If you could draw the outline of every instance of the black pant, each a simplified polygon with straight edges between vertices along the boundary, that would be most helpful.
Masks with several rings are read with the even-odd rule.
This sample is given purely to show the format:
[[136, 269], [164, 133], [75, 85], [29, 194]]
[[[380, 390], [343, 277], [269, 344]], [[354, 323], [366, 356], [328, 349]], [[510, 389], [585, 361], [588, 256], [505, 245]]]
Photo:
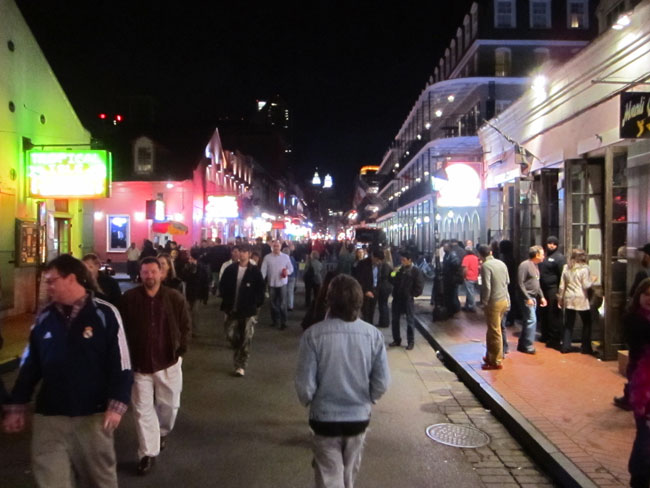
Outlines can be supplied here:
[[315, 301], [318, 296], [320, 289], [320, 284], [311, 281], [307, 281], [305, 284], [305, 304], [306, 308], [310, 307], [312, 299], [312, 292]]
[[377, 302], [379, 314], [379, 318], [378, 327], [389, 327], [390, 316], [388, 304], [389, 293], [383, 293], [379, 292], [377, 298]]
[[372, 298], [367, 296], [364, 294], [362, 307], [361, 314], [362, 320], [371, 324], [373, 324], [374, 314], [377, 302], [376, 293]]
[[631, 475], [630, 487], [634, 488], [648, 488], [650, 485], [650, 429], [648, 426], [648, 420], [644, 417], [635, 416], [636, 426], [636, 435], [628, 465], [628, 469]]
[[562, 338], [563, 323], [562, 322], [562, 310], [557, 305], [557, 295], [558, 289], [554, 287], [542, 289], [547, 302], [547, 307], [539, 307], [540, 323], [541, 327], [542, 341], [550, 344], [559, 345]]
[[565, 312], [564, 335], [562, 345], [562, 351], [566, 352], [570, 351], [576, 314], [579, 314], [583, 325], [582, 330], [582, 344], [581, 349], [583, 353], [592, 353], [591, 338], [591, 311], [589, 310], [578, 311], [566, 308]]

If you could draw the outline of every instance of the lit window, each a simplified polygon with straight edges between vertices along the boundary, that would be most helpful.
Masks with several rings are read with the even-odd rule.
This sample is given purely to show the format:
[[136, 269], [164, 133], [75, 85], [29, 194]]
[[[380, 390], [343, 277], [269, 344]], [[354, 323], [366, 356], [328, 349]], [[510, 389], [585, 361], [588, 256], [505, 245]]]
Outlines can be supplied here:
[[512, 28], [516, 27], [516, 9], [514, 0], [495, 0], [495, 28]]
[[567, 15], [568, 27], [572, 29], [586, 29], [589, 27], [588, 22], [588, 0], [568, 0], [567, 5]]
[[530, 5], [530, 27], [538, 29], [549, 28], [551, 27], [551, 7], [550, 0], [531, 0]]
[[547, 48], [536, 48], [534, 50], [535, 64], [538, 66], [542, 65], [550, 59], [550, 50]]
[[511, 53], [510, 49], [506, 48], [497, 48], [495, 51], [495, 76], [500, 77], [505, 77], [510, 76], [511, 72]]

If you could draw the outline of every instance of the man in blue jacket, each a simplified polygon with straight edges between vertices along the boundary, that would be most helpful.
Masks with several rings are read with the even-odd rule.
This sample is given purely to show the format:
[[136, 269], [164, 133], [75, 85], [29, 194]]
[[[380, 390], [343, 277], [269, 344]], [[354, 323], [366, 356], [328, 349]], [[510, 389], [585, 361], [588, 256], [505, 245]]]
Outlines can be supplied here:
[[130, 400], [130, 393], [133, 380], [129, 354], [119, 312], [109, 303], [94, 297], [85, 288], [88, 284], [88, 271], [82, 262], [69, 255], [60, 255], [47, 265], [44, 276], [51, 302], [38, 316], [30, 334], [29, 343], [23, 356], [19, 373], [8, 404], [4, 406], [5, 416], [3, 426], [6, 432], [19, 432], [24, 429], [27, 406], [38, 383], [42, 385], [37, 395], [33, 423], [32, 458], [33, 472], [39, 486], [87, 486], [118, 487], [117, 480], [113, 433], [118, 426]]
[[390, 376], [383, 336], [379, 330], [358, 318], [363, 301], [362, 288], [355, 279], [347, 275], [339, 275], [333, 279], [327, 291], [328, 318], [310, 327], [303, 335], [301, 340], [295, 386], [299, 400], [304, 405], [310, 407], [309, 424], [314, 433], [313, 442], [315, 480], [318, 487], [332, 486], [352, 488], [360, 466], [366, 430], [370, 420], [371, 407], [387, 390], [390, 380]]

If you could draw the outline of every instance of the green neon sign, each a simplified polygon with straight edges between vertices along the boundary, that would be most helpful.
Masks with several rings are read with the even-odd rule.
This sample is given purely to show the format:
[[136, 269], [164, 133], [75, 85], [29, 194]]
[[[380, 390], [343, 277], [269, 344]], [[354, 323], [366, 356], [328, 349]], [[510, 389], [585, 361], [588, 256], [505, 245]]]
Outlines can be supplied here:
[[29, 151], [27, 157], [27, 169], [29, 192], [31, 197], [52, 198], [71, 198], [88, 199], [108, 197], [109, 185], [111, 174], [111, 157], [109, 151], [97, 150], [84, 150], [82, 151]]

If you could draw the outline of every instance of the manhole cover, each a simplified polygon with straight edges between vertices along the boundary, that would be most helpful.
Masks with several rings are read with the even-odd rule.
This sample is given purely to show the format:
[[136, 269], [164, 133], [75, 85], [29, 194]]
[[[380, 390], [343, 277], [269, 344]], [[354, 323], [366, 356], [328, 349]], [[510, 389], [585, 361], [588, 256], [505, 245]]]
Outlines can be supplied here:
[[490, 441], [488, 434], [476, 428], [467, 425], [444, 423], [440, 424], [435, 424], [427, 427], [426, 432], [428, 437], [437, 442], [454, 447], [471, 448], [477, 448], [487, 445]]

